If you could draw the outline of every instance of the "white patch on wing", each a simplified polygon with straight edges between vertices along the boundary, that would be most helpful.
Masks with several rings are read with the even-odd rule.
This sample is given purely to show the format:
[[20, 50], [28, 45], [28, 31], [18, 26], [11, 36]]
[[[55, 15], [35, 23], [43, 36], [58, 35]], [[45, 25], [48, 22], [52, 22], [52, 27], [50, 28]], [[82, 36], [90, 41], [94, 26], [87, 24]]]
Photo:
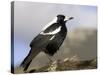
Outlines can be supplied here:
[[55, 36], [56, 35], [52, 36], [49, 40], [55, 39], [54, 38]]
[[43, 31], [51, 25], [57, 21], [57, 17], [55, 17], [51, 22], [44, 26], [45, 27], [41, 30]]
[[46, 35], [53, 35], [58, 33], [59, 31], [60, 33], [61, 27], [60, 25], [58, 28], [51, 32], [45, 33], [43, 31], [39, 34]]

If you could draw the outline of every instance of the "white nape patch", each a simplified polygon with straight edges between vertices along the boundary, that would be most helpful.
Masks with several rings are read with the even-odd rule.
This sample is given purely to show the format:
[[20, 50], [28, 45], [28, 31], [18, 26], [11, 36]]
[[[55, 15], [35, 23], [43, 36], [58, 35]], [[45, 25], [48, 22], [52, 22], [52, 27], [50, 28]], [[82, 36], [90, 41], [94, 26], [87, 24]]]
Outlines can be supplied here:
[[55, 39], [54, 38], [55, 36], [56, 35], [52, 36], [49, 40]]
[[44, 26], [45, 27], [41, 30], [43, 31], [51, 25], [57, 21], [57, 17], [55, 17], [51, 22]]
[[43, 31], [39, 34], [46, 35], [53, 35], [58, 33], [59, 31], [60, 33], [61, 27], [60, 25], [58, 28], [51, 32], [45, 33]]

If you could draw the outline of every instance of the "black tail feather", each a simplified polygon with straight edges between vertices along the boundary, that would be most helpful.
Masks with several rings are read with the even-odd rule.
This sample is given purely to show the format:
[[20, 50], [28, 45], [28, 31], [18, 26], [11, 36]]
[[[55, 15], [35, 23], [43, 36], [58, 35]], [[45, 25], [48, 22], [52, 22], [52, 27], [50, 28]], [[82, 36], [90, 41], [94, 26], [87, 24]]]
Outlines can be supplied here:
[[30, 64], [32, 60], [26, 65], [26, 67], [24, 69], [25, 72], [28, 68], [28, 67]]
[[24, 68], [24, 72], [25, 71], [27, 70], [29, 66], [32, 61], [32, 59], [36, 58], [34, 57], [42, 50], [34, 49], [32, 48], [29, 53], [23, 61], [20, 66]]
[[29, 54], [28, 54], [21, 64], [20, 67], [21, 65], [24, 69], [24, 71], [26, 71], [32, 60], [31, 56], [32, 52], [31, 54], [32, 51], [30, 50]]

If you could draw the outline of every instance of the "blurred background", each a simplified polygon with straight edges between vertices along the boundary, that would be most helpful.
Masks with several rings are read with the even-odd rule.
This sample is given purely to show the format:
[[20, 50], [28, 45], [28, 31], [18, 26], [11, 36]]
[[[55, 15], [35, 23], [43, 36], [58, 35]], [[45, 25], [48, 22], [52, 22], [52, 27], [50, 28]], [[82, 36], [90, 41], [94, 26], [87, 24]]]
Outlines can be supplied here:
[[[62, 4], [48, 3], [40, 3], [15, 1], [14, 6], [14, 64], [13, 64], [15, 68], [18, 67], [27, 55], [30, 49], [29, 45], [33, 38], [40, 32], [42, 31], [40, 30], [56, 16], [59, 14], [62, 14], [69, 17], [74, 17], [74, 19], [66, 23], [66, 27], [68, 28], [68, 34], [66, 38], [59, 51], [54, 56], [52, 59], [53, 60], [62, 60], [66, 58], [71, 58], [69, 57], [77, 56], [78, 58], [79, 59], [83, 61], [85, 60], [89, 60], [97, 58], [97, 7], [95, 6], [77, 5]], [[45, 54], [42, 51], [32, 62], [31, 67], [38, 68], [43, 66], [47, 64], [49, 61]]]

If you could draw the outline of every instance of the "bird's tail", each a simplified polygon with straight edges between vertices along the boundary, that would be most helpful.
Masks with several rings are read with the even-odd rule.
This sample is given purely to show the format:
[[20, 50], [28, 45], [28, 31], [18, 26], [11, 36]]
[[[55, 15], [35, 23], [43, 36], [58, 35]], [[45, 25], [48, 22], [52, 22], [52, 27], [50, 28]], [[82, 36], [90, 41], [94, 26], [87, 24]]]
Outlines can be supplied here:
[[24, 68], [24, 70], [25, 72], [28, 68], [33, 58], [34, 60], [35, 56], [42, 50], [32, 48], [29, 53], [23, 61], [20, 66]]

